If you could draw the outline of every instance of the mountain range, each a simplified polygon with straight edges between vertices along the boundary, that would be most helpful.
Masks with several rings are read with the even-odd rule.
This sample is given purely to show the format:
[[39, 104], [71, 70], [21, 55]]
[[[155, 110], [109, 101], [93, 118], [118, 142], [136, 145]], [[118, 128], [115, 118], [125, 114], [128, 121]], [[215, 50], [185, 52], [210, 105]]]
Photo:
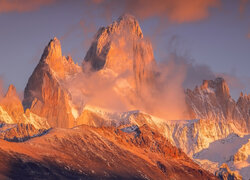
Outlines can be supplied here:
[[200, 86], [196, 86], [193, 90], [187, 89], [183, 91], [183, 106], [177, 111], [183, 119], [171, 119], [165, 115], [171, 111], [164, 106], [165, 98], [162, 77], [164, 72], [159, 70], [159, 65], [155, 59], [151, 42], [144, 38], [138, 22], [133, 16], [125, 14], [108, 26], [100, 28], [96, 34], [88, 51], [81, 65], [76, 64], [70, 56], [63, 56], [60, 41], [54, 37], [45, 48], [40, 60], [29, 79], [24, 91], [24, 97], [22, 101], [18, 97], [15, 87], [10, 85], [6, 95], [0, 99], [0, 179], [56, 179], [200, 179], [250, 179], [250, 162], [249, 158], [250, 150], [249, 136], [250, 128], [250, 95], [240, 95], [236, 102], [230, 95], [230, 91], [226, 81], [221, 76], [213, 80], [204, 80]]

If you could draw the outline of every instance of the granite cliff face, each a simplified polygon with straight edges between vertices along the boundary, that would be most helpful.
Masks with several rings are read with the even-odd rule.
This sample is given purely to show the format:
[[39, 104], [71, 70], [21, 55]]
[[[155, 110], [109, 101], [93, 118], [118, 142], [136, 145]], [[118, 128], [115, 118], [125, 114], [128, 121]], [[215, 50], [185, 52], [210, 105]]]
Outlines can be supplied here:
[[65, 128], [74, 126], [74, 122], [75, 120], [72, 114], [70, 103], [71, 97], [67, 90], [60, 83], [72, 75], [80, 71], [80, 67], [75, 64], [70, 57], [66, 58], [62, 55], [60, 41], [55, 38], [50, 41], [48, 45], [45, 49], [39, 63], [30, 77], [24, 92], [24, 97], [23, 104], [26, 109], [30, 109], [30, 112], [34, 113], [42, 117], [46, 118], [48, 122], [51, 127], [63, 127]]
[[[248, 130], [249, 133], [250, 129], [250, 95], [243, 95], [243, 94], [242, 92], [236, 103], [236, 105], [238, 109], [241, 114], [241, 119], [244, 119], [246, 123], [246, 126]], [[244, 126], [244, 121], [243, 124]]]
[[155, 63], [152, 46], [151, 47], [151, 43], [143, 38], [143, 34], [139, 25], [138, 21], [133, 16], [125, 14], [119, 18], [110, 25], [99, 29], [92, 44], [85, 57], [83, 64], [83, 69], [89, 68], [88, 66], [90, 63], [90, 68], [95, 71], [103, 70], [108, 69], [112, 71], [117, 75], [124, 75], [132, 88], [134, 88], [138, 96], [143, 89], [143, 86], [147, 84], [153, 82], [154, 75], [153, 70]]
[[191, 116], [195, 119], [206, 119], [212, 121], [224, 123], [230, 123], [234, 124], [236, 128], [243, 132], [248, 132], [250, 127], [249, 118], [249, 98], [246, 96], [241, 96], [236, 103], [231, 97], [228, 86], [224, 79], [220, 78], [216, 78], [215, 80], [204, 80], [203, 84], [199, 87], [197, 87], [192, 91], [188, 89], [186, 92], [186, 101], [188, 105], [190, 112]]
[[3, 99], [0, 100], [0, 105], [8, 114], [12, 120], [12, 123], [20, 123], [24, 122], [24, 112], [23, 107], [21, 101], [18, 96], [15, 87], [12, 85], [10, 85], [6, 94]]
[[[66, 128], [81, 124], [83, 120], [81, 119], [82, 109], [86, 102], [85, 94], [92, 93], [83, 88], [78, 89], [70, 83], [80, 76], [84, 73], [84, 77], [90, 71], [95, 74], [97, 79], [103, 78], [107, 81], [114, 79], [115, 83], [112, 88], [117, 97], [124, 99], [124, 103], [134, 107], [139, 101], [143, 100], [143, 92], [150, 83], [154, 83], [154, 69], [155, 63], [152, 46], [149, 42], [143, 39], [143, 35], [138, 22], [133, 16], [127, 15], [123, 15], [109, 26], [105, 28], [100, 28], [96, 35], [92, 44], [86, 55], [82, 68], [75, 64], [71, 58], [66, 58], [62, 56], [61, 47], [59, 40], [55, 38], [46, 47], [39, 63], [32, 74], [25, 89], [23, 104], [25, 109], [30, 109], [31, 112], [47, 119], [50, 126], [55, 127], [62, 127]], [[79, 103], [79, 96], [82, 101]]]
[[45, 129], [49, 128], [49, 126], [46, 119], [43, 118], [33, 113], [28, 110], [24, 111], [21, 101], [18, 96], [16, 90], [16, 88], [12, 85], [10, 85], [6, 94], [0, 101], [0, 123], [11, 124], [18, 124], [20, 123], [29, 124], [33, 126], [38, 129], [44, 128]]

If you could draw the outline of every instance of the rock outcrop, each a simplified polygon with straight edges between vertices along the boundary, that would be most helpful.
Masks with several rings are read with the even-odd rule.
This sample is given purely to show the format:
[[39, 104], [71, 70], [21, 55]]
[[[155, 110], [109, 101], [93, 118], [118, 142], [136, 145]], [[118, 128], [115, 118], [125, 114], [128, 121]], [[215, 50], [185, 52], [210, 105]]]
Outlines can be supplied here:
[[[193, 91], [188, 89], [186, 92], [186, 101], [189, 108], [189, 111], [193, 119], [206, 119], [210, 121], [214, 121], [224, 123], [230, 123], [234, 124], [237, 129], [243, 132], [248, 132], [250, 127], [249, 118], [249, 109], [250, 109], [247, 105], [249, 103], [247, 97], [240, 97], [237, 104], [233, 98], [231, 98], [228, 86], [224, 79], [220, 78], [216, 78], [215, 80], [205, 80], [200, 87], [196, 87]], [[247, 104], [243, 109], [243, 104]]]
[[227, 165], [228, 164], [222, 164], [222, 165], [218, 171], [215, 172], [217, 173], [215, 173], [217, 177], [221, 180], [242, 180], [242, 177], [236, 172], [231, 171]]
[[237, 103], [237, 108], [238, 108], [241, 114], [243, 119], [246, 121], [246, 125], [249, 131], [250, 131], [250, 94], [248, 95], [245, 94], [244, 96], [242, 92], [240, 96], [238, 99], [236, 105]]
[[45, 129], [49, 128], [49, 126], [46, 119], [39, 116], [29, 111], [28, 109], [24, 112], [23, 108], [22, 103], [17, 94], [16, 89], [13, 85], [10, 85], [6, 94], [0, 101], [0, 122], [8, 124], [20, 124], [18, 123], [28, 124], [32, 126], [37, 129]]
[[21, 123], [15, 124], [9, 124], [1, 123], [0, 126], [0, 139], [1, 139], [12, 142], [23, 142], [29, 139], [40, 136], [45, 134], [50, 130], [46, 129], [37, 129], [31, 124], [25, 124]]
[[153, 70], [155, 63], [152, 46], [151, 47], [151, 43], [143, 38], [143, 34], [139, 25], [138, 21], [133, 16], [125, 14], [119, 18], [110, 25], [99, 29], [85, 57], [83, 64], [83, 69], [86, 70], [89, 64], [91, 69], [95, 71], [106, 69], [112, 70], [116, 75], [123, 75], [135, 91], [139, 97], [141, 91], [143, 90], [143, 86], [148, 83], [153, 83], [154, 74]]
[[63, 128], [73, 127], [75, 119], [72, 114], [72, 109], [70, 105], [71, 97], [67, 90], [62, 85], [63, 81], [74, 74], [80, 71], [80, 67], [74, 63], [70, 57], [66, 58], [62, 55], [60, 41], [56, 38], [52, 39], [48, 45], [45, 49], [39, 63], [30, 77], [24, 92], [23, 106], [31, 112], [40, 116], [47, 119], [48, 122], [51, 127], [65, 127]]
[[21, 100], [19, 98], [17, 94], [16, 89], [13, 85], [10, 85], [6, 94], [3, 99], [0, 100], [0, 105], [8, 114], [11, 118], [14, 124], [15, 123], [23, 123], [24, 121], [24, 111]]

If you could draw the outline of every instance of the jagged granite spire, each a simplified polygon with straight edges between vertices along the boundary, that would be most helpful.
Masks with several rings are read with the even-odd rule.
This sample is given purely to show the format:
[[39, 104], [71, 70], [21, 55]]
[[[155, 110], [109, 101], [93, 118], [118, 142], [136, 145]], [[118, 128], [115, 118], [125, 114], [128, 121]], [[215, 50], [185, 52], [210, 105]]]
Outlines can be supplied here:
[[19, 123], [24, 122], [23, 112], [24, 114], [24, 112], [22, 104], [20, 99], [17, 94], [15, 86], [11, 84], [8, 89], [8, 90], [3, 99], [0, 100], [0, 105], [9, 115], [12, 119], [13, 119], [14, 123]]
[[11, 84], [8, 89], [6, 94], [5, 97], [18, 97], [15, 86], [12, 84]]
[[129, 76], [132, 88], [139, 93], [143, 85], [153, 81], [154, 74], [153, 69], [155, 62], [152, 46], [150, 42], [144, 39], [141, 29], [138, 22], [135, 17], [127, 14], [120, 17], [109, 26], [100, 28], [97, 33], [85, 57], [83, 64], [83, 70], [90, 65], [92, 70], [97, 71], [104, 69], [108, 69], [112, 71], [118, 75], [125, 74], [129, 74]]
[[222, 77], [218, 77], [214, 80], [204, 80], [202, 86], [198, 87], [193, 90], [186, 90], [186, 101], [190, 112], [190, 116], [195, 119], [205, 119], [213, 121], [221, 122], [226, 123], [231, 123], [235, 125], [235, 127], [242, 131], [248, 132], [250, 129], [250, 117], [248, 114], [250, 105], [249, 107], [250, 102], [248, 98], [244, 98], [245, 96], [240, 97], [237, 103], [235, 101], [230, 95], [230, 91], [227, 83]]
[[74, 124], [74, 120], [69, 103], [70, 103], [70, 96], [68, 92], [60, 83], [69, 76], [80, 71], [81, 69], [78, 65], [74, 64], [73, 60], [62, 56], [61, 47], [60, 41], [56, 38], [52, 38], [44, 50], [43, 54], [37, 66], [29, 79], [27, 84], [25, 88], [24, 95], [23, 105], [25, 109], [30, 109], [31, 112], [36, 114], [42, 117], [47, 119], [50, 126], [55, 127], [72, 127]]
[[120, 17], [109, 26], [100, 28], [97, 33], [94, 40], [91, 45], [85, 57], [85, 62], [90, 62], [93, 70], [99, 70], [105, 67], [109, 68], [115, 71], [121, 70], [125, 70], [125, 68], [133, 69], [133, 67], [129, 67], [130, 64], [132, 66], [135, 59], [134, 55], [139, 51], [138, 47], [139, 45], [142, 53], [147, 53], [147, 56], [146, 56], [140, 60], [145, 61], [140, 63], [145, 64], [151, 63], [154, 59], [152, 47], [150, 42], [144, 40], [142, 44], [143, 35], [141, 29], [137, 20], [131, 15], [126, 14]]
[[227, 98], [230, 96], [230, 93], [228, 85], [225, 80], [221, 77], [218, 77], [214, 80], [204, 80], [202, 86], [201, 84], [201, 89], [205, 89], [203, 90], [210, 88], [214, 90], [218, 96], [224, 97]]

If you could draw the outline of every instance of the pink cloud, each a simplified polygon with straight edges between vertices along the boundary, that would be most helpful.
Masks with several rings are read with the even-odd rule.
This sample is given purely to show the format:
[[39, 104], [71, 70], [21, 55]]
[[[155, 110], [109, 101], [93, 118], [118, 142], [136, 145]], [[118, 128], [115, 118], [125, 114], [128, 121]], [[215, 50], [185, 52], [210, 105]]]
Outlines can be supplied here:
[[52, 4], [56, 2], [56, 0], [0, 0], [0, 13], [17, 12], [27, 12], [36, 10], [43, 6], [51, 5]]
[[247, 5], [250, 1], [248, 0], [240, 0], [240, 4], [239, 9], [240, 13], [244, 13], [245, 11], [245, 9]]
[[218, 7], [220, 4], [220, 0], [163, 0], [125, 0], [127, 1], [119, 0], [109, 0], [111, 1], [103, 0], [92, 0], [93, 3], [106, 9], [106, 13], [109, 14], [112, 9], [111, 7], [116, 7], [116, 9], [122, 9], [126, 12], [131, 13], [137, 17], [143, 18], [148, 18], [153, 16], [157, 16], [163, 18], [168, 18], [170, 21], [180, 23], [196, 21], [201, 20], [208, 17], [210, 13], [210, 8]]

